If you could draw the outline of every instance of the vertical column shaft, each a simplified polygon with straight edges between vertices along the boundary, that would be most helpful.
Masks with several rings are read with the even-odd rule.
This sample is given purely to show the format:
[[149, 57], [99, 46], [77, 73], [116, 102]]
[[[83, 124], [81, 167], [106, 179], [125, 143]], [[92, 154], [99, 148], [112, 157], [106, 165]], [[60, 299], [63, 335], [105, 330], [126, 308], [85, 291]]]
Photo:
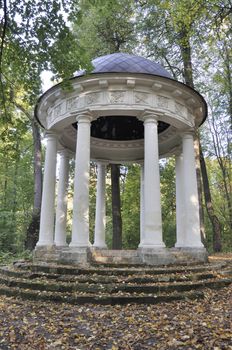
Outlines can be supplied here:
[[161, 211], [160, 188], [159, 162], [158, 145], [158, 122], [154, 116], [149, 116], [145, 118], [144, 125], [144, 205], [145, 209], [144, 214], [144, 231], [143, 240], [140, 246], [148, 248], [155, 248], [164, 247], [164, 244], [162, 240], [162, 222]]
[[56, 173], [57, 144], [56, 135], [52, 133], [47, 133], [46, 137], [47, 141], [45, 160], [44, 173], [43, 186], [42, 201], [41, 210], [40, 225], [39, 240], [36, 246], [49, 246], [54, 244], [53, 240], [54, 238], [54, 215], [55, 195]]
[[66, 235], [67, 213], [67, 198], [69, 171], [69, 155], [67, 150], [64, 149], [60, 151], [60, 158], [59, 181], [58, 187], [57, 204], [56, 214], [55, 233], [55, 244], [58, 246], [63, 246], [67, 244], [66, 241]]
[[185, 202], [183, 187], [184, 182], [183, 169], [183, 157], [183, 155], [176, 156], [176, 162], [175, 166], [176, 176], [176, 242], [175, 247], [184, 247], [185, 245]]
[[185, 246], [190, 247], [203, 247], [201, 240], [200, 231], [199, 204], [197, 186], [196, 171], [195, 160], [194, 147], [193, 136], [190, 132], [183, 135], [183, 164], [184, 192], [185, 218]]
[[94, 245], [95, 247], [104, 248], [106, 247], [105, 238], [105, 212], [106, 208], [105, 203], [105, 183], [106, 169], [106, 165], [99, 162], [98, 164], [97, 162], [97, 185], [96, 204], [95, 225], [95, 230]]
[[140, 169], [140, 245], [143, 241], [144, 229], [144, 164], [141, 164]]
[[72, 234], [72, 238], [70, 246], [79, 247], [86, 247], [90, 245], [89, 240], [89, 177], [90, 155], [90, 124], [91, 118], [87, 113], [86, 115], [81, 115], [77, 117], [78, 124], [77, 133], [76, 153], [75, 164], [74, 192], [73, 203], [73, 213]]

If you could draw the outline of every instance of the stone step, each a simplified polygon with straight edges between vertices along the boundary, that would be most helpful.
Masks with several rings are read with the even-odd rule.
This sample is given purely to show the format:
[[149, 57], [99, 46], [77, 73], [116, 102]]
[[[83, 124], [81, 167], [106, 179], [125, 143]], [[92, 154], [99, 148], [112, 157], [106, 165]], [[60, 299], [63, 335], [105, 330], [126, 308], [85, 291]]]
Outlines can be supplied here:
[[139, 276], [133, 275], [124, 276], [116, 275], [118, 276], [85, 275], [65, 275], [46, 273], [42, 273], [38, 272], [36, 273], [25, 271], [16, 270], [12, 270], [7, 267], [0, 269], [0, 274], [10, 277], [22, 278], [30, 280], [34, 280], [47, 281], [53, 280], [63, 282], [67, 282], [90, 283], [95, 284], [99, 283], [103, 284], [112, 283], [137, 283], [141, 284], [161, 282], [169, 282], [194, 281], [213, 278], [215, 277], [215, 272], [200, 272], [195, 273], [191, 272], [174, 274], [173, 272], [169, 274], [159, 274], [157, 275], [143, 274], [143, 276], [137, 275]]
[[23, 299], [30, 300], [37, 300], [54, 302], [59, 303], [66, 303], [79, 305], [84, 304], [116, 305], [117, 304], [122, 305], [134, 303], [139, 304], [157, 304], [163, 302], [170, 302], [179, 300], [183, 300], [204, 299], [204, 293], [200, 291], [194, 291], [182, 293], [177, 293], [156, 295], [152, 296], [148, 295], [107, 295], [87, 295], [89, 294], [81, 295], [73, 295], [57, 293], [42, 292], [38, 293], [37, 291], [30, 290], [26, 290], [19, 288], [8, 287], [4, 285], [0, 285], [0, 295], [4, 295], [14, 297], [19, 297]]
[[67, 302], [75, 304], [92, 303], [107, 304], [148, 303], [152, 304], [163, 301], [180, 300], [187, 298], [199, 298], [203, 297], [203, 291], [207, 288], [221, 288], [227, 286], [232, 283], [231, 266], [224, 263], [165, 267], [155, 267], [139, 266], [119, 267], [93, 267], [79, 268], [76, 266], [66, 266], [42, 264], [34, 264], [22, 262], [18, 262], [13, 265], [0, 267], [0, 294], [19, 296], [23, 298], [55, 301], [58, 302]]
[[0, 276], [0, 284], [10, 287], [19, 287], [23, 289], [28, 289], [40, 291], [52, 291], [64, 293], [64, 292], [73, 293], [79, 292], [88, 293], [117, 293], [121, 292], [126, 293], [142, 293], [146, 294], [151, 293], [156, 293], [178, 291], [188, 291], [196, 289], [209, 288], [220, 288], [221, 286], [225, 286], [232, 283], [232, 278], [215, 278], [199, 280], [195, 282], [191, 281], [179, 282], [175, 280], [171, 281], [158, 281], [144, 284], [140, 284], [124, 281], [112, 282], [101, 284], [103, 283], [93, 283], [89, 282], [84, 283], [74, 282], [66, 282], [37, 280], [37, 281], [20, 278]]
[[223, 262], [218, 264], [187, 265], [183, 266], [165, 267], [156, 268], [150, 267], [130, 267], [117, 267], [117, 265], [112, 267], [98, 266], [100, 267], [93, 266], [85, 268], [81, 268], [68, 266], [59, 265], [43, 264], [22, 264], [19, 266], [14, 266], [20, 268], [20, 270], [30, 271], [36, 273], [40, 272], [41, 273], [65, 275], [94, 275], [111, 276], [115, 276], [122, 275], [120, 276], [135, 275], [142, 275], [144, 274], [155, 275], [175, 273], [194, 273], [207, 271], [211, 270], [216, 271], [221, 269], [226, 266]]

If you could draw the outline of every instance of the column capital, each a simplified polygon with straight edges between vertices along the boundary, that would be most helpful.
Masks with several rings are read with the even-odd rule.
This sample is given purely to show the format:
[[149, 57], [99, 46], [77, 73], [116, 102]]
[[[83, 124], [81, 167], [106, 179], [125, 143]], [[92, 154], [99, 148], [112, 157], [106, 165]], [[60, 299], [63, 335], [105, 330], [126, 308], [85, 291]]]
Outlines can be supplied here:
[[96, 160], [95, 164], [96, 162], [96, 165], [102, 166], [106, 166], [110, 163], [108, 161], [100, 160]]
[[45, 136], [46, 140], [55, 140], [53, 139], [57, 140], [57, 134], [53, 131], [46, 131]]
[[139, 119], [143, 121], [145, 122], [143, 123], [156, 123], [157, 125], [158, 121], [158, 117], [155, 113], [151, 111], [146, 111], [146, 110], [140, 115]]
[[66, 148], [65, 147], [61, 147], [58, 151], [58, 153], [60, 156], [61, 157], [65, 157], [70, 158], [72, 156], [72, 152]]
[[181, 151], [177, 154], [175, 154], [175, 160], [180, 159], [178, 158], [183, 158], [183, 152]]
[[194, 135], [194, 130], [187, 130], [189, 131], [184, 131], [181, 135], [182, 139], [193, 139]]
[[91, 112], [87, 111], [82, 113], [81, 113], [76, 116], [76, 121], [79, 123], [90, 123], [94, 118], [93, 114]]

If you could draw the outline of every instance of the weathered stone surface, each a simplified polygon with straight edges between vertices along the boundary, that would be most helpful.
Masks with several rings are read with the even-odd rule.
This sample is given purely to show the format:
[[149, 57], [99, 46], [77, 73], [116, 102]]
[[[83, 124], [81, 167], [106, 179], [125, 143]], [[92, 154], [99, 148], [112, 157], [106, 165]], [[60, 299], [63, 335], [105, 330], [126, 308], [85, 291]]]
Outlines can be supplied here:
[[212, 289], [225, 287], [232, 283], [231, 265], [227, 263], [170, 266], [162, 267], [143, 266], [139, 265], [119, 267], [117, 265], [107, 266], [75, 266], [61, 265], [45, 263], [35, 264], [21, 262], [8, 266], [4, 266], [0, 267], [0, 294], [13, 296], [17, 296], [28, 299], [48, 300], [56, 302], [65, 302], [73, 304], [95, 303], [98, 304], [116, 304], [139, 303], [151, 304], [162, 302], [192, 298], [203, 298], [204, 288], [210, 288]]
[[149, 265], [156, 266], [180, 264], [202, 263], [207, 262], [208, 255], [205, 248], [156, 248], [139, 248], [136, 250], [112, 250], [96, 248], [90, 248], [60, 247], [53, 246], [49, 247], [37, 247], [34, 252], [34, 262], [56, 262], [60, 264], [72, 264], [82, 266], [87, 266], [94, 263], [98, 264], [141, 265]]

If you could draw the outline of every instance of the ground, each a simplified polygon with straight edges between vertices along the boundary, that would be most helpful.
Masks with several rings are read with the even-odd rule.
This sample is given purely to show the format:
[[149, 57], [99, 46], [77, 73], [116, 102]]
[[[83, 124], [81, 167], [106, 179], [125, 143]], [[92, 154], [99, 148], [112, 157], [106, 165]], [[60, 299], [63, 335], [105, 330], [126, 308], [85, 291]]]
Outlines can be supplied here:
[[207, 290], [205, 299], [198, 301], [185, 301], [150, 305], [104, 306], [96, 305], [74, 306], [70, 305], [27, 301], [0, 296], [0, 350], [45, 350], [49, 349], [60, 350], [109, 350], [136, 350], [151, 349], [168, 350], [181, 349], [190, 350], [195, 349], [232, 350], [232, 286], [217, 291]]

